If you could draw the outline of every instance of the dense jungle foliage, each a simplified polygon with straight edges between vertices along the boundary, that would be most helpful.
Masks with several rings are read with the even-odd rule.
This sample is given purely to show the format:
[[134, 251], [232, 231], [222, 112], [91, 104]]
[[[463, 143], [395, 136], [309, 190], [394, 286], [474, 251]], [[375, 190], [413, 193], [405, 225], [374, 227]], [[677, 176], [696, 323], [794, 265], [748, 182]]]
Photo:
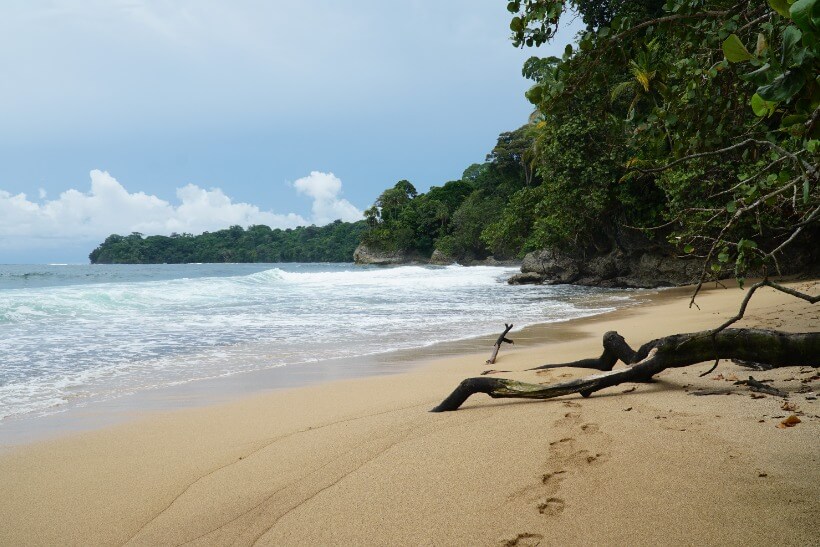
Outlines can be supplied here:
[[507, 206], [515, 200], [519, 201], [540, 186], [541, 180], [529, 165], [533, 142], [529, 127], [525, 126], [514, 131], [502, 133], [485, 163], [469, 165], [459, 180], [450, 181], [439, 187], [434, 185], [427, 193], [419, 194], [410, 182], [403, 180], [381, 194], [374, 205], [365, 211], [365, 218], [369, 228], [363, 235], [363, 242], [372, 247], [389, 251], [405, 251], [429, 256], [435, 249], [455, 258], [482, 258], [492, 253], [504, 257], [515, 256], [524, 247], [524, 240], [516, 233], [511, 240], [503, 230], [508, 224], [527, 223], [526, 218], [515, 217], [502, 224], [504, 216], [513, 210]]
[[322, 227], [310, 226], [283, 230], [261, 225], [250, 226], [247, 230], [238, 225], [215, 232], [207, 232], [196, 236], [189, 234], [144, 237], [138, 232], [128, 236], [111, 235], [88, 256], [92, 263], [115, 263], [122, 264], [145, 263], [200, 263], [241, 262], [350, 262], [354, 249], [358, 245], [361, 233], [365, 228], [364, 222], [348, 223], [337, 221]]
[[462, 178], [420, 195], [407, 180], [385, 191], [365, 214], [369, 228], [362, 239], [373, 247], [429, 253], [433, 248], [455, 257], [492, 255], [509, 258], [540, 247], [585, 247], [610, 228], [637, 230], [705, 261], [704, 275], [733, 271], [741, 278], [750, 266], [778, 269], [778, 256], [787, 243], [817, 234], [820, 88], [820, 0], [779, 0], [740, 2], [716, 0], [525, 0], [508, 2], [514, 46], [537, 47], [553, 38], [562, 17], [581, 17], [587, 28], [561, 57], [529, 58], [522, 73], [535, 83], [526, 95], [536, 108], [529, 125], [502, 135], [486, 163], [469, 167]]

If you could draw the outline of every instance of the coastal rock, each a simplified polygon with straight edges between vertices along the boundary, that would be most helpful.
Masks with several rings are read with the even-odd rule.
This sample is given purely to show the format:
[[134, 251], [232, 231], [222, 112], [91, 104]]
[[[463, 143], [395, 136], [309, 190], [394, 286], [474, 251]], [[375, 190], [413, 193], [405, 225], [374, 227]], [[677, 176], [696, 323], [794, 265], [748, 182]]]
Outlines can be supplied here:
[[522, 272], [543, 276], [545, 284], [571, 284], [620, 288], [653, 288], [689, 284], [697, 281], [700, 271], [700, 265], [694, 261], [648, 251], [629, 254], [617, 249], [602, 255], [592, 255], [585, 259], [547, 250], [529, 253], [522, 264]]
[[467, 255], [457, 259], [456, 262], [461, 265], [466, 266], [508, 266], [521, 267], [521, 260], [517, 259], [497, 259], [491, 255], [484, 258], [477, 258], [471, 255]]
[[522, 263], [521, 272], [541, 275], [545, 284], [570, 284], [616, 288], [653, 288], [689, 284], [697, 281], [702, 266], [698, 260], [676, 257], [670, 247], [650, 240], [639, 234], [614, 231], [601, 237], [586, 249], [577, 248], [567, 251], [548, 249], [532, 252], [526, 255]]
[[529, 253], [525, 256], [522, 262], [521, 269], [522, 273], [537, 273], [550, 283], [555, 284], [568, 284], [577, 280], [580, 275], [580, 261], [570, 256], [555, 250], [543, 250]]
[[436, 248], [432, 254], [429, 260], [430, 264], [441, 265], [450, 265], [456, 263], [456, 259], [450, 256], [443, 253]]
[[531, 272], [523, 273], [516, 274], [512, 276], [507, 280], [508, 284], [514, 285], [531, 284], [541, 284], [545, 281], [545, 276], [537, 273]]
[[521, 266], [521, 260], [515, 259], [497, 259], [492, 255], [483, 260], [476, 261], [472, 264], [478, 265], [495, 266]]
[[374, 249], [369, 247], [362, 242], [354, 251], [353, 256], [354, 263], [365, 265], [392, 265], [418, 263], [427, 263], [428, 261], [422, 257], [402, 251], [387, 251], [379, 249]]

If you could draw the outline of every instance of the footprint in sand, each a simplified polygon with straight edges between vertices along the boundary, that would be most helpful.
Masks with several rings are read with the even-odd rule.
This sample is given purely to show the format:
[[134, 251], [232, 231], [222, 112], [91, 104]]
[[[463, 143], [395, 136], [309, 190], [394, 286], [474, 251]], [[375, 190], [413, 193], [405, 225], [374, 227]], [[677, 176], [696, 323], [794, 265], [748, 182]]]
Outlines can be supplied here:
[[556, 427], [569, 428], [581, 422], [581, 416], [580, 412], [575, 411], [571, 411], [565, 413], [563, 417], [555, 422]]
[[550, 452], [550, 462], [553, 464], [558, 464], [572, 468], [578, 468], [582, 467], [586, 464], [601, 463], [609, 459], [609, 453], [594, 451], [579, 447], [579, 443], [573, 438], [565, 438], [551, 443]]
[[[579, 435], [567, 436], [549, 443], [549, 454], [546, 472], [541, 475], [539, 489], [541, 493], [541, 501], [535, 505], [540, 514], [552, 517], [560, 515], [566, 509], [566, 502], [561, 497], [556, 497], [560, 491], [562, 482], [572, 473], [576, 473], [589, 466], [598, 466], [609, 460], [610, 455], [606, 450], [612, 442], [611, 437], [603, 432], [597, 423], [583, 422], [582, 413], [578, 408], [582, 406], [572, 401], [564, 401], [564, 406], [573, 409], [564, 412], [562, 416], [553, 423], [557, 429], [572, 434], [576, 431]], [[523, 543], [508, 543], [510, 545], [523, 545]], [[528, 491], [535, 487], [529, 486]]]
[[550, 497], [540, 504], [538, 506], [539, 513], [549, 516], [556, 516], [562, 513], [565, 507], [565, 502], [563, 499], [555, 497]]
[[592, 434], [597, 433], [600, 431], [600, 426], [599, 428], [598, 424], [592, 423], [586, 423], [581, 426], [582, 431], [588, 434]]
[[507, 540], [502, 540], [501, 545], [504, 547], [534, 547], [538, 546], [543, 538], [543, 535], [530, 533], [520, 533], [514, 538]]
[[551, 482], [560, 481], [560, 475], [567, 472], [563, 470], [542, 474], [542, 484], [546, 485]]

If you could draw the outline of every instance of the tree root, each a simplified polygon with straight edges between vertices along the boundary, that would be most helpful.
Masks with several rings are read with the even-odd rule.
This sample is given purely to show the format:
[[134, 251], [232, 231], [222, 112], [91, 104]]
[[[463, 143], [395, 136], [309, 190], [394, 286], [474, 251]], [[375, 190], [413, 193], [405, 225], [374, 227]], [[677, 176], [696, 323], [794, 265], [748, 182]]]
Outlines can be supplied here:
[[[790, 366], [820, 366], [820, 332], [794, 333], [757, 329], [724, 329], [718, 332], [708, 331], [686, 334], [678, 334], [647, 342], [635, 352], [616, 331], [607, 332], [603, 338], [604, 351], [600, 357], [561, 364], [545, 365], [528, 370], [536, 370], [563, 367], [577, 367], [600, 370], [604, 373], [546, 386], [487, 376], [466, 379], [443, 401], [432, 412], [456, 411], [473, 393], [485, 393], [494, 398], [547, 399], [577, 393], [587, 398], [594, 392], [626, 382], [647, 381], [664, 369], [682, 367], [718, 359], [735, 359], [765, 363], [774, 368]], [[628, 368], [612, 370], [620, 359]]]

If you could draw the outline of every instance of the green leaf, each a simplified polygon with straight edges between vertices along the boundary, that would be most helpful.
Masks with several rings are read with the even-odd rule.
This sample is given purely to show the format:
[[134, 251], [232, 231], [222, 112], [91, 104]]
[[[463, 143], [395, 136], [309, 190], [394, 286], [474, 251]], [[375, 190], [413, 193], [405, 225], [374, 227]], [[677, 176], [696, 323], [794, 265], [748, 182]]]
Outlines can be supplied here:
[[820, 3], [816, 0], [798, 0], [790, 6], [790, 16], [798, 27], [805, 32], [811, 32], [814, 30], [818, 30], [815, 20], [820, 18]]
[[735, 201], [729, 201], [726, 206], [727, 212], [732, 213], [734, 213], [737, 209], [737, 205]]
[[523, 28], [523, 22], [521, 18], [517, 16], [511, 20], [509, 27], [514, 32], [519, 32], [524, 29]]
[[781, 121], [781, 127], [788, 127], [793, 125], [805, 123], [807, 119], [807, 116], [802, 114], [796, 114], [794, 115], [789, 115], [784, 117]]
[[749, 52], [740, 40], [737, 35], [731, 33], [722, 44], [722, 49], [727, 60], [731, 62], [740, 62], [747, 61], [755, 57]]
[[790, 18], [789, 7], [789, 3], [785, 0], [768, 0], [770, 7], [780, 15], [785, 18]]
[[805, 80], [798, 71], [790, 70], [776, 78], [771, 84], [759, 87], [757, 91], [761, 98], [768, 101], [777, 102], [788, 100], [799, 92], [805, 84]]
[[689, 244], [684, 247], [684, 252], [688, 254], [693, 252], [694, 250], [694, 246], [690, 244]]
[[543, 99], [543, 85], [535, 85], [525, 93], [525, 97], [533, 104], [538, 105]]
[[761, 117], [769, 117], [775, 110], [777, 102], [767, 101], [761, 98], [759, 94], [755, 93], [752, 97], [750, 103], [752, 109], [756, 116]]
[[789, 62], [792, 61], [794, 48], [800, 41], [802, 37], [802, 33], [799, 29], [792, 25], [790, 25], [783, 32], [781, 48], [781, 64], [784, 68], [796, 63]]
[[719, 262], [724, 263], [728, 262], [729, 258], [729, 254], [725, 252], [721, 252], [718, 256], [718, 258]]
[[820, 140], [814, 139], [813, 139], [806, 142], [805, 147], [810, 153], [813, 153], [819, 149], [820, 149]]
[[771, 68], [770, 64], [767, 63], [752, 72], [740, 76], [742, 79], [746, 80], [758, 85], [758, 86], [766, 84], [768, 81], [768, 72]]
[[803, 184], [803, 204], [807, 204], [809, 200], [809, 192], [810, 188], [809, 184], [809, 180], [805, 180]]

